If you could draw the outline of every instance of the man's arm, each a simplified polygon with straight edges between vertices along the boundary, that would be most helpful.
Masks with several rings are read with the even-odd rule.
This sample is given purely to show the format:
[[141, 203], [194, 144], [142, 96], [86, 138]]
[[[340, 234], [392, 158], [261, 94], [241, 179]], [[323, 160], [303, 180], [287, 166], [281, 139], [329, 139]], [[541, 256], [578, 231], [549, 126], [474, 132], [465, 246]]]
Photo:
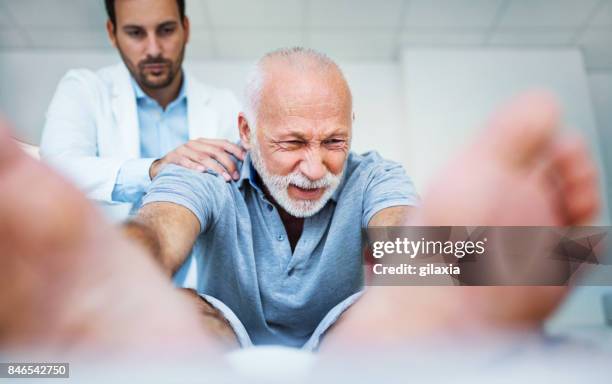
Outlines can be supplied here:
[[374, 215], [368, 224], [368, 227], [387, 226], [405, 226], [409, 225], [415, 215], [417, 208], [413, 206], [396, 206], [383, 209]]
[[198, 219], [189, 209], [177, 204], [166, 202], [155, 202], [143, 206], [136, 217], [124, 226], [124, 232], [131, 239], [144, 246], [157, 261], [168, 276], [172, 276], [184, 262], [189, 254], [200, 232], [200, 224]]

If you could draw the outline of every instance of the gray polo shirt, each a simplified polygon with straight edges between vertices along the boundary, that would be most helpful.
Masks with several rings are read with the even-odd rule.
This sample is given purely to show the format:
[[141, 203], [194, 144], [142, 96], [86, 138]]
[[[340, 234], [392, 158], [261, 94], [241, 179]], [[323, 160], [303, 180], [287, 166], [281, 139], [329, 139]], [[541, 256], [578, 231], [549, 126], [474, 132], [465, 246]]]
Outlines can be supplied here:
[[223, 178], [213, 173], [200, 173], [172, 165], [166, 166], [151, 184], [142, 204], [161, 201], [176, 203], [190, 210], [200, 220], [201, 232], [194, 246], [194, 252], [198, 274], [197, 288], [199, 292], [216, 297], [232, 309], [244, 325], [254, 344], [276, 344], [299, 347], [304, 344], [327, 312], [338, 303], [363, 288], [362, 249], [362, 231], [376, 212], [392, 206], [415, 205], [418, 200], [412, 183], [400, 165], [383, 159], [375, 151], [360, 155], [350, 152], [342, 180], [337, 190], [323, 209], [315, 215], [305, 219], [302, 234], [293, 254], [284, 227], [276, 207], [268, 201], [256, 180], [256, 173], [248, 156], [241, 168], [241, 175], [239, 181], [226, 183]]

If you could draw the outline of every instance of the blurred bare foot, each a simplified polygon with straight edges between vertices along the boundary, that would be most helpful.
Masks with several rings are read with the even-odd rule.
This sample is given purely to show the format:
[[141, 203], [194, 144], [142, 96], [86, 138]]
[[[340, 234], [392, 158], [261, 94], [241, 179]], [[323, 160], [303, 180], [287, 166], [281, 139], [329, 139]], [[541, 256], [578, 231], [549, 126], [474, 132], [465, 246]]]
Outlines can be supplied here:
[[[542, 226], [581, 225], [593, 218], [599, 208], [599, 200], [596, 168], [580, 138], [561, 137], [559, 133], [559, 111], [553, 98], [545, 93], [530, 93], [516, 99], [493, 118], [489, 126], [472, 145], [462, 152], [442, 170], [427, 189], [417, 218], [409, 224], [423, 226]], [[339, 345], [361, 343], [366, 339], [373, 343], [400, 343], [409, 338], [462, 331], [482, 331], [486, 329], [531, 329], [540, 325], [560, 303], [567, 292], [567, 287], [525, 287], [509, 286], [487, 287], [442, 287], [371, 287], [359, 302], [346, 312], [336, 328], [330, 333], [328, 343]]]
[[95, 352], [111, 351], [115, 353], [145, 351], [154, 353], [214, 349], [218, 345], [213, 334], [204, 328], [197, 310], [186, 297], [174, 289], [151, 259], [139, 248], [126, 241], [115, 228], [111, 227], [87, 201], [83, 195], [42, 164], [25, 155], [10, 138], [6, 123], [0, 122], [0, 344], [5, 351], [14, 348], [44, 349], [69, 351], [84, 350]]

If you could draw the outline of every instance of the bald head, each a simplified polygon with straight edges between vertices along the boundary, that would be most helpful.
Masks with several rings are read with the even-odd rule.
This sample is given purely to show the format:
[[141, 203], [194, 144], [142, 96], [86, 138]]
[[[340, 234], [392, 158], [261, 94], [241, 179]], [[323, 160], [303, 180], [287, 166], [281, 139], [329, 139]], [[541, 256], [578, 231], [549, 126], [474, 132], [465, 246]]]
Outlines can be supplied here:
[[[279, 109], [296, 108], [296, 103], [306, 106], [326, 106], [333, 109], [343, 109], [350, 117], [352, 113], [352, 96], [349, 87], [339, 66], [326, 55], [315, 50], [298, 47], [279, 49], [268, 53], [258, 60], [248, 77], [245, 92], [245, 113], [254, 129], [260, 114], [275, 113]], [[311, 108], [311, 112], [316, 114], [325, 113], [324, 108]]]

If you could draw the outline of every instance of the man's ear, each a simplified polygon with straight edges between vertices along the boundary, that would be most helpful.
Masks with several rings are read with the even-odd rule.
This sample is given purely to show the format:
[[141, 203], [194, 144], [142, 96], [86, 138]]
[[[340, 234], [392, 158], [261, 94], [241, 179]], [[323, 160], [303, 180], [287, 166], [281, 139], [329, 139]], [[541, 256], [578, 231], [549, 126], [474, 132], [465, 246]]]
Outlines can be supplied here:
[[186, 45], [189, 41], [190, 37], [190, 19], [185, 15], [182, 23], [185, 35], [185, 43]]
[[113, 47], [117, 48], [116, 33], [115, 28], [113, 24], [109, 18], [106, 23], [106, 28], [109, 39]]
[[240, 111], [238, 118], [238, 124], [240, 137], [242, 145], [246, 150], [251, 150], [251, 144], [250, 140], [251, 136], [251, 128], [247, 119], [244, 113]]

